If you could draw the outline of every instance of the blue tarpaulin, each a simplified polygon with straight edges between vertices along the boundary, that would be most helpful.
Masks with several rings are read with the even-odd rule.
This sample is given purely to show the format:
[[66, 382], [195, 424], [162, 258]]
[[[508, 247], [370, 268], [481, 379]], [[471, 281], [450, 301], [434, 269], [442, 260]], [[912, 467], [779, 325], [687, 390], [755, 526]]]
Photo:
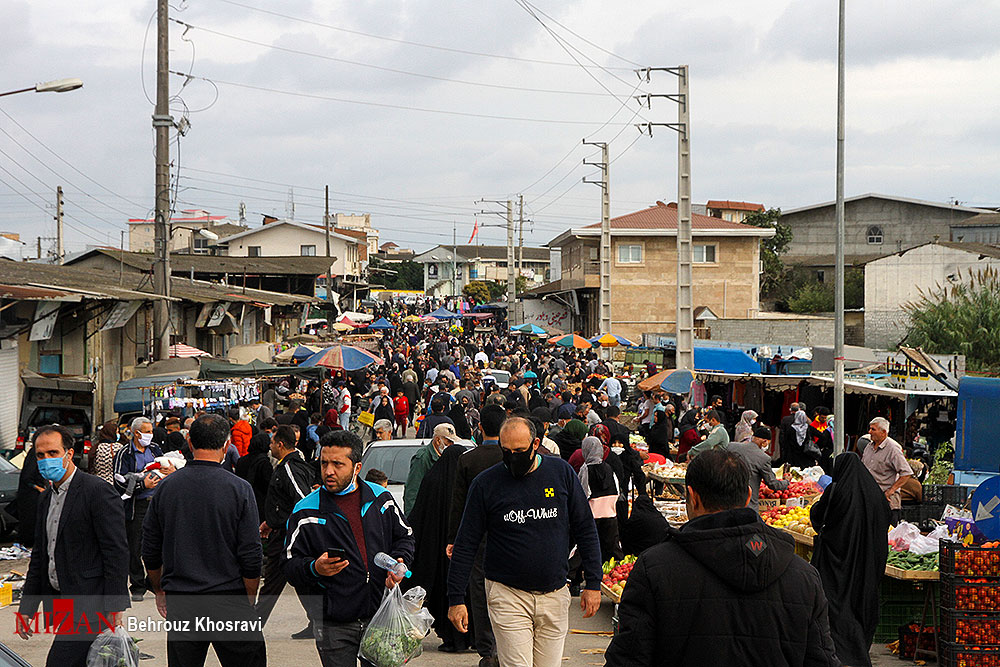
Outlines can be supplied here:
[[695, 346], [694, 351], [694, 365], [696, 371], [707, 372], [711, 371], [725, 373], [740, 374], [761, 372], [760, 364], [752, 357], [740, 349], [728, 348], [702, 347]]

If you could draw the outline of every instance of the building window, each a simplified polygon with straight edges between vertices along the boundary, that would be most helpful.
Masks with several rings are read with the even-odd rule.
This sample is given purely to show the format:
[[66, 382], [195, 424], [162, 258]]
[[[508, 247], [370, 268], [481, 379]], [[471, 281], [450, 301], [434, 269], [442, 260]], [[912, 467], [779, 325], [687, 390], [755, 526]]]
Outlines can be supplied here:
[[642, 263], [642, 246], [638, 244], [631, 245], [619, 244], [618, 247], [618, 263], [622, 264], [637, 263]]
[[261, 257], [261, 246], [248, 246], [248, 257]]
[[316, 256], [316, 245], [300, 245], [300, 256]]
[[692, 248], [692, 258], [694, 263], [716, 263], [716, 245], [696, 244]]
[[873, 245], [879, 245], [883, 243], [883, 231], [881, 227], [877, 225], [874, 225], [867, 228], [867, 243]]
[[209, 239], [201, 237], [196, 236], [193, 240], [193, 248], [195, 253], [200, 254], [208, 254], [209, 250]]

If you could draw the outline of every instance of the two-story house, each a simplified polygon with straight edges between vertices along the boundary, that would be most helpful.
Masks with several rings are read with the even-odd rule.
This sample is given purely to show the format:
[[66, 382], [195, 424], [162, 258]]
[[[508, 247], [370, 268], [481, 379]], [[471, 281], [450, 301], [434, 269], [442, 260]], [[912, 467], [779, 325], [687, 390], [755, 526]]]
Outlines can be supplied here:
[[[638, 338], [643, 332], [674, 331], [676, 321], [677, 229], [677, 206], [657, 201], [655, 206], [611, 219], [611, 313], [613, 333]], [[753, 317], [759, 309], [760, 240], [772, 236], [775, 231], [692, 213], [693, 257], [693, 296], [696, 309], [708, 307], [717, 317]], [[573, 328], [589, 335], [598, 333], [599, 324], [600, 246], [601, 224], [597, 223], [585, 227], [569, 229], [548, 243], [549, 247], [562, 249], [560, 279], [525, 293], [527, 298], [551, 298], [568, 305], [573, 316]]]
[[[507, 268], [507, 247], [492, 245], [459, 245], [455, 246], [439, 245], [415, 256], [412, 260], [424, 265], [424, 289], [427, 296], [440, 297], [451, 296], [462, 293], [463, 287], [469, 282], [478, 280], [506, 282], [508, 277]], [[541, 285], [547, 280], [550, 263], [550, 252], [549, 248], [526, 247], [515, 249], [515, 274], [519, 255], [521, 259], [520, 275], [526, 278], [529, 288]]]

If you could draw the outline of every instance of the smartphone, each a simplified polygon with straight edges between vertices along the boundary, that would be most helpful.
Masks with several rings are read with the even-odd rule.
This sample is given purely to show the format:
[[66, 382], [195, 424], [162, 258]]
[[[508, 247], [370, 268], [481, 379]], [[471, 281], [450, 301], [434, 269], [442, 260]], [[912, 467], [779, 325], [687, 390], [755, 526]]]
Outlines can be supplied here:
[[333, 559], [346, 560], [346, 551], [341, 548], [327, 548], [326, 553], [328, 558]]

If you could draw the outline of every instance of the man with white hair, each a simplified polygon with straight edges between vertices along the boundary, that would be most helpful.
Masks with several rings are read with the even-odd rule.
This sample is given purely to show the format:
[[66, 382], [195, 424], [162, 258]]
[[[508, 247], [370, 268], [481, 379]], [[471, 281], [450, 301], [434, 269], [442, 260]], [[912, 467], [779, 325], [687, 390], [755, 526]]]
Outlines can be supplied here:
[[[141, 490], [124, 500], [127, 538], [130, 556], [129, 561], [130, 589], [132, 601], [141, 601], [146, 591], [146, 573], [141, 558], [143, 521], [159, 478], [154, 475], [145, 477]], [[120, 494], [126, 494], [127, 474], [139, 472], [163, 454], [159, 446], [152, 442], [153, 434], [153, 424], [148, 418], [139, 416], [133, 419], [130, 425], [130, 440], [128, 445], [122, 447], [113, 459], [113, 485]]]
[[885, 494], [890, 506], [890, 524], [895, 525], [899, 523], [901, 502], [900, 489], [912, 473], [901, 446], [888, 435], [889, 421], [882, 417], [877, 417], [871, 420], [868, 433], [872, 443], [863, 450], [862, 461]]
[[376, 441], [381, 441], [392, 440], [393, 423], [387, 419], [379, 419], [374, 423], [373, 428]]

